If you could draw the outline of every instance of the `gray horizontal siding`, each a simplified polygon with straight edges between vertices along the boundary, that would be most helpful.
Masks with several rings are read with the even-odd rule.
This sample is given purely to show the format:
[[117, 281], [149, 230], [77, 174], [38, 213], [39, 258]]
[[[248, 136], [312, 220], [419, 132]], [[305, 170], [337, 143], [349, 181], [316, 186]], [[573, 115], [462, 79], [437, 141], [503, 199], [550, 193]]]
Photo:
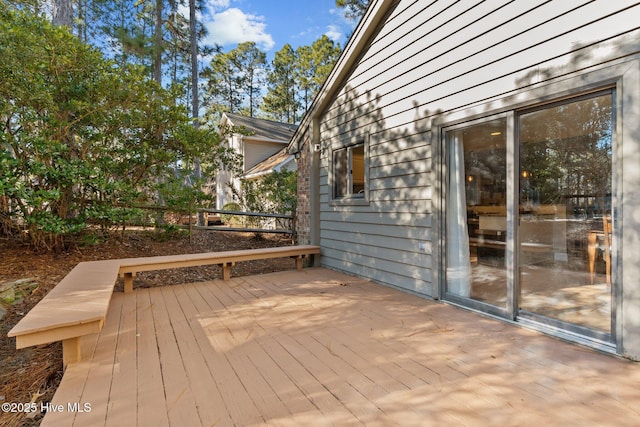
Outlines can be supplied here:
[[[323, 249], [323, 265], [357, 274], [387, 284], [433, 296], [431, 252], [437, 233], [431, 228], [434, 180], [431, 140], [431, 120], [442, 113], [476, 105], [481, 111], [487, 101], [506, 96], [524, 88], [588, 67], [606, 63], [638, 51], [640, 5], [633, 1], [533, 1], [476, 0], [453, 2], [400, 0], [319, 121], [322, 150], [320, 174], [320, 238]], [[331, 204], [328, 174], [329, 162], [327, 148], [338, 146], [365, 134], [369, 134], [369, 204], [364, 207]], [[426, 251], [418, 251], [418, 244], [428, 242]]]
[[[358, 260], [361, 265], [371, 266], [372, 262], [379, 263], [391, 263], [424, 269], [431, 269], [431, 256], [427, 253], [418, 251], [417, 244], [415, 250], [407, 250], [412, 248], [406, 248], [410, 242], [405, 239], [405, 248], [401, 249], [390, 248], [389, 245], [382, 246], [378, 246], [371, 244], [367, 237], [357, 233], [352, 234], [355, 240], [345, 243], [343, 238], [336, 233], [322, 232], [321, 241], [324, 242], [323, 248], [331, 248], [339, 250], [347, 254], [351, 260]], [[362, 243], [357, 243], [358, 234]], [[420, 275], [413, 278], [420, 278]]]
[[[383, 120], [386, 128], [412, 123], [416, 117], [453, 109], [513, 90], [552, 76], [539, 72], [540, 68], [572, 63], [571, 58], [588, 56], [589, 48], [581, 47], [594, 39], [602, 41], [637, 28], [637, 22], [633, 17], [640, 12], [634, 9], [624, 9], [635, 2], [614, 2], [597, 2], [584, 5], [576, 2], [555, 2], [547, 4], [514, 20], [509, 15], [501, 16], [500, 22], [509, 22], [509, 27], [499, 26], [499, 32], [486, 32], [486, 22], [477, 22], [465, 32], [467, 39], [458, 43], [459, 48], [451, 50], [451, 45], [444, 44], [440, 53], [433, 48], [427, 49], [428, 54], [405, 57], [403, 61], [390, 68], [386, 60], [369, 70], [367, 79], [361, 82], [357, 80], [347, 82], [345, 89], [327, 112], [324, 122], [329, 121], [334, 129], [341, 129], [341, 124], [348, 123], [344, 130], [374, 125]], [[599, 21], [595, 18], [603, 13], [613, 14]], [[581, 7], [570, 13], [565, 12], [577, 6]], [[457, 42], [445, 38], [446, 43]], [[547, 20], [546, 24], [540, 24], [540, 20]], [[447, 30], [447, 25], [438, 31]], [[626, 15], [630, 19], [620, 19]], [[429, 44], [427, 37], [423, 42]], [[484, 32], [484, 36], [476, 37]]]
[[359, 240], [366, 241], [370, 244], [379, 247], [388, 247], [385, 241], [388, 238], [398, 238], [419, 241], [429, 241], [432, 237], [431, 228], [417, 226], [410, 223], [386, 224], [364, 224], [356, 228], [350, 222], [324, 221], [321, 233], [327, 230], [340, 232], [344, 237], [344, 241], [350, 243], [354, 240], [354, 236], [359, 236]]
[[370, 258], [366, 259], [359, 255], [351, 252], [345, 252], [343, 248], [337, 250], [328, 246], [328, 241], [321, 239], [321, 245], [323, 246], [322, 261], [323, 266], [368, 278], [377, 282], [388, 285], [417, 292], [427, 296], [434, 296], [433, 289], [431, 271], [417, 266], [402, 264], [389, 260], [383, 257], [379, 258]]
[[[389, 213], [366, 211], [357, 211], [354, 209], [338, 211], [325, 205], [321, 207], [323, 222], [328, 229], [334, 222], [353, 225], [360, 229], [368, 225], [375, 224], [377, 228], [378, 226], [393, 226], [391, 235], [394, 237], [402, 237], [398, 234], [404, 234], [405, 227], [408, 226], [419, 228], [430, 228], [432, 225], [432, 215], [429, 213], [401, 212], [395, 211]], [[398, 226], [402, 226], [401, 232], [398, 231]], [[431, 237], [430, 230], [426, 230], [430, 233], [425, 235]], [[366, 210], [371, 210], [368, 206]]]
[[[401, 213], [420, 214], [430, 214], [432, 211], [431, 201], [426, 201], [422, 200], [418, 201], [404, 200], [389, 200], [387, 201], [382, 201], [372, 202], [366, 206], [331, 206], [331, 209], [338, 211], [344, 211], [349, 210], [357, 213], [376, 212], [381, 212], [393, 210], [393, 212]], [[329, 204], [329, 197], [325, 194], [320, 194], [320, 204]], [[323, 215], [325, 211], [321, 209], [321, 227], [323, 222]]]
[[536, 8], [543, 2], [505, 2], [500, 0], [448, 3], [446, 2], [434, 2], [424, 7], [420, 4], [416, 3], [403, 10], [401, 15], [404, 19], [394, 25], [393, 20], [384, 25], [388, 30], [386, 38], [378, 38], [364, 57], [346, 84], [352, 88], [360, 87], [370, 79], [380, 77], [393, 81], [394, 77], [389, 75], [391, 70], [395, 69], [408, 58], [423, 54], [430, 58], [436, 57], [441, 50], [452, 50], [462, 47], [452, 39], [460, 39], [467, 43], [482, 35], [477, 33], [477, 26], [492, 19], [499, 20], [488, 24], [492, 27], [489, 31], [506, 24], [503, 20], [509, 16], [515, 16]]

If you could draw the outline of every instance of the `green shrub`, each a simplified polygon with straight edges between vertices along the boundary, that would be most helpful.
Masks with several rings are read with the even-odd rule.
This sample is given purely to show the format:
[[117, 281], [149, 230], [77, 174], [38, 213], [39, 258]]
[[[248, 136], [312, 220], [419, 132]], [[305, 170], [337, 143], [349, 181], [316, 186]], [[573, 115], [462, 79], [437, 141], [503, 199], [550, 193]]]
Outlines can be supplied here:
[[[221, 214], [220, 216], [223, 223], [235, 227], [244, 226], [244, 221], [242, 216], [225, 214]], [[226, 211], [242, 211], [242, 207], [237, 203], [231, 202], [226, 204], [221, 208]]]

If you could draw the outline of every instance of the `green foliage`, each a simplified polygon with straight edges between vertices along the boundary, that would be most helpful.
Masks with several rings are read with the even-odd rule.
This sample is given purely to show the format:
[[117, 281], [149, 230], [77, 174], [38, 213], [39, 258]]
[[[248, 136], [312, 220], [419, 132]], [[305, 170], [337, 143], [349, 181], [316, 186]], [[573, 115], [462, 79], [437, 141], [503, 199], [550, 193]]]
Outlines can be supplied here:
[[[217, 133], [205, 128], [193, 129], [185, 107], [175, 104], [177, 90], [165, 90], [149, 79], [142, 68], [130, 65], [117, 66], [104, 58], [100, 52], [82, 43], [65, 29], [53, 27], [43, 19], [8, 10], [0, 4], [0, 73], [3, 77], [0, 82], [0, 198], [6, 199], [12, 226], [23, 230], [35, 246], [53, 250], [64, 249], [68, 237], [78, 233], [91, 223], [106, 227], [123, 223], [139, 213], [132, 206], [145, 204], [157, 197], [160, 189], [174, 183], [177, 163], [185, 169], [195, 157], [203, 158], [213, 168], [227, 155], [218, 144]], [[166, 203], [197, 204], [204, 199], [198, 194], [174, 189], [161, 195]]]
[[[237, 194], [247, 211], [265, 213], [291, 214], [295, 217], [295, 211], [297, 203], [297, 171], [285, 171], [273, 172], [262, 179], [254, 180], [243, 180], [241, 183], [241, 194]], [[248, 217], [247, 220], [252, 227], [263, 227], [264, 223], [267, 219], [259, 217]]]
[[271, 71], [267, 78], [269, 88], [269, 92], [265, 95], [263, 108], [265, 112], [269, 113], [271, 117], [282, 122], [291, 123], [295, 123], [298, 118], [299, 103], [296, 98], [296, 86], [295, 75], [296, 54], [291, 45], [286, 44], [282, 49], [276, 52], [272, 65]]
[[[288, 43], [277, 52], [269, 67], [266, 62], [266, 54], [258, 49], [253, 42], [242, 43], [227, 53], [217, 53], [202, 74], [206, 81], [205, 103], [208, 116], [214, 121], [220, 117], [223, 112], [237, 113], [251, 117], [261, 115], [277, 121], [292, 123], [297, 122], [307, 110], [318, 91], [330, 73], [341, 52], [341, 46], [324, 35], [308, 46], [301, 46], [295, 50]], [[261, 100], [260, 89], [266, 83], [269, 90]]]
[[344, 10], [345, 17], [352, 20], [358, 21], [364, 14], [371, 0], [336, 0], [336, 6]]
[[157, 241], [163, 242], [173, 240], [177, 238], [181, 237], [189, 233], [189, 231], [176, 224], [163, 224], [161, 228], [163, 232], [161, 233], [154, 233], [153, 236]]
[[232, 112], [236, 112], [241, 108], [243, 99], [241, 91], [242, 79], [238, 65], [235, 63], [234, 56], [230, 53], [218, 53], [212, 60], [209, 66], [202, 73], [207, 80], [205, 99], [210, 115], [221, 115], [224, 111]]
[[309, 46], [300, 46], [296, 51], [295, 75], [300, 99], [305, 111], [309, 108], [310, 104], [322, 85], [328, 77], [341, 52], [341, 47], [325, 35], [323, 35]]
[[257, 111], [260, 99], [260, 90], [263, 83], [263, 76], [267, 68], [266, 53], [259, 50], [254, 42], [241, 43], [234, 49], [227, 53], [220, 52], [214, 56], [209, 66], [202, 73], [207, 80], [206, 100], [211, 114], [221, 114], [225, 112], [235, 113], [242, 112], [251, 117]]
[[285, 214], [290, 213], [295, 213], [295, 209], [297, 204], [297, 172], [284, 170], [279, 172], [274, 172], [268, 175], [263, 179], [258, 181], [257, 189], [267, 201], [266, 212]]
[[[221, 214], [221, 219], [224, 223], [233, 226], [240, 226], [244, 224], [242, 218], [237, 215]], [[223, 205], [222, 210], [229, 211], [242, 211], [242, 207], [238, 203], [230, 202]]]

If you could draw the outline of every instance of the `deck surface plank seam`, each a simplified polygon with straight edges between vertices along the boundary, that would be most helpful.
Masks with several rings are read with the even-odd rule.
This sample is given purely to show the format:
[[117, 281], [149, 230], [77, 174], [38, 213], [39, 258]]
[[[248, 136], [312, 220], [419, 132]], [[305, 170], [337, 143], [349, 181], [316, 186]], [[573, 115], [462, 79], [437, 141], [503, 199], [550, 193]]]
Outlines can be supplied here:
[[[224, 330], [220, 330], [219, 333], [213, 332], [220, 326], [213, 323], [205, 329], [215, 352], [219, 353], [223, 362], [226, 367], [223, 380], [226, 387], [231, 387], [228, 391], [228, 395], [223, 395], [226, 399], [226, 405], [236, 423], [245, 425], [258, 422], [264, 422], [264, 418], [258, 409], [258, 405], [254, 401], [241, 379], [241, 377], [235, 369], [233, 362], [227, 351], [228, 349], [233, 348], [234, 344], [229, 337], [229, 331]], [[208, 311], [215, 316], [215, 320], [219, 323], [221, 318], [218, 312], [226, 309], [224, 304], [218, 297], [217, 290], [226, 286], [226, 282], [216, 281], [212, 281], [213, 286], [197, 286], [197, 289], [207, 307]]]
[[184, 326], [184, 331], [178, 331], [183, 340], [184, 347], [181, 351], [186, 359], [193, 361], [186, 367], [190, 382], [204, 425], [230, 424], [231, 420], [217, 385], [215, 375], [205, 356], [211, 346], [206, 336], [201, 333], [202, 329], [198, 322], [198, 315], [192, 302], [184, 287], [170, 287], [181, 309], [180, 322]]
[[114, 362], [106, 421], [106, 426], [125, 426], [131, 417], [137, 420], [137, 405], [133, 415], [128, 411], [124, 410], [131, 401], [135, 399], [137, 387], [137, 349], [136, 336], [137, 332], [136, 315], [137, 304], [135, 298], [123, 298], [123, 302], [118, 325], [118, 332]]
[[200, 421], [194, 398], [190, 389], [186, 374], [183, 360], [178, 347], [178, 343], [171, 322], [163, 293], [161, 288], [153, 288], [150, 292], [154, 322], [156, 330], [160, 363], [165, 390], [168, 416], [170, 425], [197, 425]]

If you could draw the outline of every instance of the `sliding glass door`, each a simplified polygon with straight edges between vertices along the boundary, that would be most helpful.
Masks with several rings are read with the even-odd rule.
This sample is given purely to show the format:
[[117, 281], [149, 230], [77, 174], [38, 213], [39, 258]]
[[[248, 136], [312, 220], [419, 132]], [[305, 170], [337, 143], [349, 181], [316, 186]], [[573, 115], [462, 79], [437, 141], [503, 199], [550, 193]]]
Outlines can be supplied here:
[[613, 341], [615, 280], [615, 223], [613, 194], [614, 92], [610, 90], [522, 111], [516, 111], [444, 129], [444, 146], [448, 157], [445, 196], [446, 269], [445, 298], [478, 309], [511, 318], [525, 318], [607, 341]]
[[611, 333], [612, 321], [611, 262], [613, 249], [612, 240], [612, 124], [613, 120], [612, 93], [608, 92], [546, 107], [520, 114], [518, 120], [520, 187], [519, 249], [520, 313], [530, 313], [591, 330], [605, 335]]
[[447, 131], [445, 137], [449, 158], [447, 198], [446, 210], [447, 242], [446, 291], [453, 297], [467, 298], [488, 306], [488, 311], [492, 308], [505, 309], [507, 305], [507, 276], [505, 255], [507, 239], [506, 227], [507, 193], [506, 164], [506, 117], [499, 117]]

